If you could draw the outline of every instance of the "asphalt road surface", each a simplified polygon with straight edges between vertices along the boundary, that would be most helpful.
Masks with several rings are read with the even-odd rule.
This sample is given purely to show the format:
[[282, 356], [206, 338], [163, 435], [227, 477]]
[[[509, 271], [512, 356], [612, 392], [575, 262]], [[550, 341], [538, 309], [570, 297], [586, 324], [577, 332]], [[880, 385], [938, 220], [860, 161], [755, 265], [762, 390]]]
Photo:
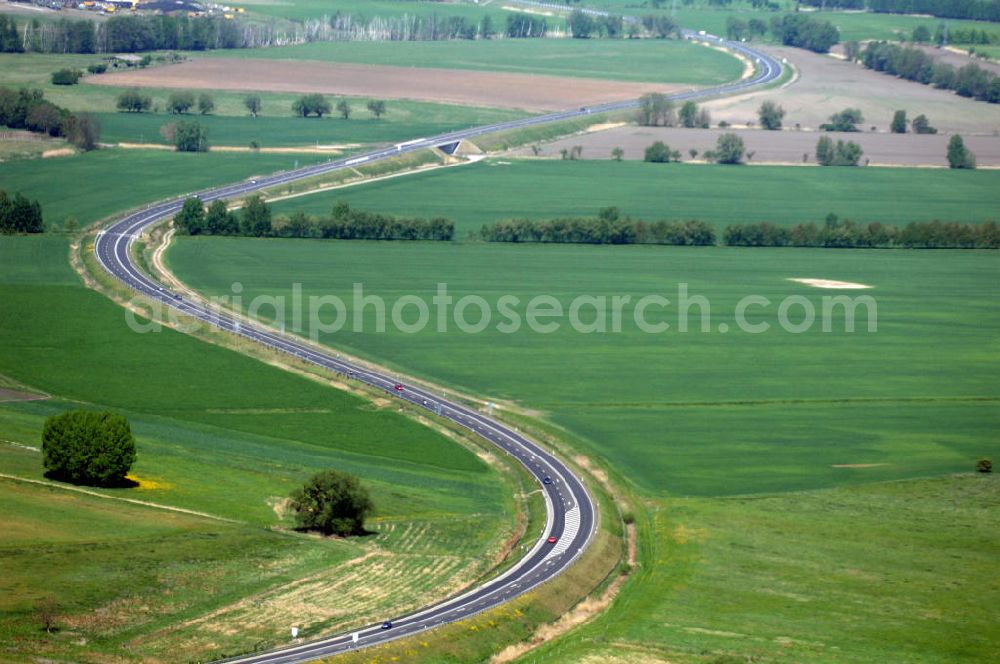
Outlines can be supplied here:
[[[246, 664], [278, 664], [308, 661], [409, 636], [492, 609], [548, 581], [567, 569], [586, 549], [596, 532], [597, 508], [583, 483], [560, 459], [514, 429], [476, 411], [417, 386], [400, 383], [389, 374], [344, 361], [333, 351], [320, 351], [296, 339], [261, 325], [251, 324], [170, 291], [143, 272], [133, 261], [129, 249], [145, 228], [178, 212], [185, 198], [175, 198], [127, 215], [98, 233], [93, 250], [104, 270], [133, 290], [187, 316], [374, 387], [464, 427], [520, 462], [538, 481], [546, 502], [546, 525], [530, 551], [510, 569], [472, 589], [405, 616], [386, 616], [393, 626], [385, 630], [380, 623], [353, 632], [229, 660]], [[605, 112], [638, 108], [637, 100], [564, 111], [413, 140], [355, 156], [191, 194], [204, 202], [245, 195], [257, 190], [429, 147], [443, 146], [480, 135]], [[756, 75], [734, 83], [671, 96], [677, 101], [736, 93], [772, 81], [782, 74], [780, 63], [744, 44], [731, 43], [711, 35], [697, 35], [687, 32], [685, 36], [724, 46], [747, 57], [756, 64]]]

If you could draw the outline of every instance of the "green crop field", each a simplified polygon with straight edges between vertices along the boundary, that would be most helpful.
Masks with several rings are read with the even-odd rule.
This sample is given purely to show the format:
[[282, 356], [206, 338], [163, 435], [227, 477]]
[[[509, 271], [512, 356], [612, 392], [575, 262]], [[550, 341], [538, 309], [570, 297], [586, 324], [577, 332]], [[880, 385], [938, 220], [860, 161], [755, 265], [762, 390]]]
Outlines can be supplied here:
[[446, 171], [422, 173], [398, 179], [283, 201], [273, 205], [276, 212], [284, 215], [300, 209], [314, 215], [328, 215], [335, 200], [342, 198], [361, 209], [405, 215], [452, 217], [461, 237], [485, 223], [514, 217], [551, 218], [562, 216], [594, 216], [600, 207], [618, 206], [624, 214], [647, 220], [695, 218], [722, 226], [727, 224], [765, 221], [785, 225], [811, 220], [820, 223], [832, 211], [842, 219], [903, 224], [936, 219], [975, 222], [1000, 219], [1000, 172], [984, 170], [969, 172], [924, 169], [745, 166], [590, 162], [586, 161], [491, 160]]
[[328, 157], [312, 154], [228, 153], [180, 153], [165, 151], [104, 149], [66, 158], [25, 160], [0, 163], [0, 188], [9, 192], [19, 192], [41, 202], [46, 223], [64, 226], [67, 219], [74, 218], [81, 224], [87, 224], [132, 207], [213, 185], [219, 185], [258, 175], [318, 162]]
[[[110, 408], [128, 415], [138, 440], [137, 488], [94, 490], [112, 498], [136, 499], [206, 513], [239, 522], [233, 524], [0, 479], [0, 502], [10, 536], [0, 546], [5, 573], [0, 581], [0, 640], [6, 653], [86, 659], [87, 653], [120, 651], [124, 642], [145, 657], [233, 653], [281, 638], [288, 628], [280, 611], [268, 618], [296, 579], [309, 576], [325, 610], [302, 616], [306, 636], [361, 620], [377, 620], [401, 604], [418, 605], [455, 578], [469, 580], [482, 571], [513, 526], [513, 504], [502, 477], [466, 449], [388, 409], [167, 329], [141, 334], [131, 330], [121, 307], [83, 287], [68, 266], [68, 239], [45, 237], [0, 237], [0, 375], [54, 396], [51, 400], [0, 403], [0, 467], [5, 475], [43, 480], [39, 444], [44, 417], [72, 408]], [[267, 529], [292, 526], [280, 502], [313, 471], [332, 467], [355, 473], [371, 488], [377, 511], [368, 526], [377, 534], [358, 543], [292, 536]], [[51, 593], [62, 606], [58, 634], [44, 640], [32, 615], [36, 600]], [[352, 584], [365, 583], [366, 573], [382, 591], [353, 598]], [[340, 563], [375, 550], [379, 556], [372, 564], [343, 568]], [[204, 628], [204, 616], [215, 609], [222, 634]], [[265, 612], [248, 610], [239, 600], [256, 594]], [[447, 550], [449, 565], [430, 565], [432, 557]], [[257, 629], [229, 630], [226, 625], [257, 625]]]
[[[971, 471], [977, 458], [1000, 453], [994, 433], [1000, 425], [999, 354], [994, 331], [1000, 320], [991, 292], [1000, 272], [1000, 257], [994, 252], [730, 249], [342, 242], [183, 238], [169, 252], [169, 263], [186, 282], [211, 295], [227, 294], [234, 280], [241, 282], [245, 303], [262, 294], [291, 296], [292, 284], [301, 284], [302, 296], [337, 295], [345, 301], [350, 322], [354, 283], [391, 305], [404, 294], [430, 299], [442, 283], [454, 299], [480, 294], [490, 304], [509, 293], [523, 321], [528, 300], [549, 293], [567, 310], [576, 296], [663, 295], [673, 303], [651, 319], [672, 325], [666, 333], [646, 334], [633, 323], [634, 308], [624, 306], [622, 331], [586, 334], [571, 330], [566, 318], [553, 334], [496, 330], [499, 315], [480, 333], [437, 332], [433, 308], [429, 330], [375, 332], [375, 309], [369, 304], [364, 335], [347, 330], [319, 336], [326, 343], [500, 402], [511, 400], [538, 411], [570, 441], [607, 462], [647, 503], [652, 524], [642, 527], [640, 574], [605, 619], [550, 653], [556, 661], [576, 661], [596, 651], [621, 661], [704, 661], [698, 655], [752, 656], [763, 661], [975, 661], [997, 646], [990, 607], [1000, 596], [996, 584], [972, 581], [996, 554], [997, 520], [978, 518], [997, 498], [996, 482], [977, 490], [971, 480], [911, 480]], [[799, 334], [782, 329], [775, 309], [792, 295], [821, 310], [823, 296], [845, 292], [816, 290], [787, 281], [796, 276], [864, 282], [877, 305], [877, 331], [869, 332], [862, 307], [856, 332], [845, 332], [843, 316], [832, 315], [830, 333], [817, 326]], [[771, 325], [765, 334], [742, 332], [734, 315], [738, 302], [751, 294], [768, 298], [750, 319]], [[680, 283], [710, 303], [704, 332], [699, 304], [680, 316]], [[957, 646], [954, 621], [930, 625], [929, 621], [959, 614], [975, 636]], [[789, 319], [802, 320], [801, 301]], [[585, 309], [580, 318], [592, 322], [594, 309]], [[476, 322], [478, 307], [465, 316]]]
[[706, 85], [730, 81], [741, 76], [744, 65], [726, 53], [678, 40], [634, 40], [506, 39], [483, 41], [388, 42], [318, 42], [282, 47], [207, 52], [205, 56], [235, 58], [304, 59], [367, 64], [493, 71], [647, 82]]

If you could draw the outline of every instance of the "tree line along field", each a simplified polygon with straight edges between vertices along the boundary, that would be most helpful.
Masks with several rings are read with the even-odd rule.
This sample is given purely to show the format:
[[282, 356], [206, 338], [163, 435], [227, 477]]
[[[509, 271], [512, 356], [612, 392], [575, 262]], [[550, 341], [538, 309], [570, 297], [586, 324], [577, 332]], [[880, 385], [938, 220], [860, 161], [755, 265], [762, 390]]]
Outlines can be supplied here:
[[[0, 375], [52, 396], [49, 400], [0, 403], [0, 465], [5, 475], [43, 481], [39, 437], [45, 417], [76, 407], [112, 409], [129, 417], [138, 440], [137, 490], [93, 490], [111, 498], [131, 498], [209, 514], [205, 517], [151, 508], [0, 478], [0, 498], [10, 531], [0, 550], [5, 569], [0, 602], [0, 644], [18, 657], [46, 656], [90, 661], [126, 647], [142, 657], [200, 657], [241, 652], [287, 636], [287, 611], [299, 615], [306, 636], [362, 620], [375, 621], [404, 604], [416, 606], [439, 594], [442, 584], [469, 582], [484, 569], [511, 531], [514, 510], [503, 476], [461, 446], [389, 410], [383, 410], [355, 397], [169, 330], [141, 335], [128, 329], [122, 308], [81, 285], [67, 264], [68, 240], [56, 236], [0, 238]], [[354, 541], [325, 540], [288, 534], [280, 502], [312, 472], [331, 467], [355, 473], [371, 488], [377, 511], [368, 527], [377, 534]], [[51, 595], [61, 604], [56, 633], [41, 632], [33, 611], [38, 600]], [[380, 588], [376, 593], [354, 596], [366, 576]], [[242, 605], [247, 596], [257, 598], [257, 609]], [[295, 601], [292, 585], [310, 598]], [[216, 618], [206, 625], [202, 617], [212, 610]], [[448, 565], [437, 564], [446, 552]]]
[[[977, 516], [999, 499], [995, 480], [969, 476], [978, 457], [996, 455], [997, 393], [992, 287], [1000, 268], [993, 252], [717, 249], [351, 242], [182, 238], [169, 250], [169, 265], [187, 282], [206, 294], [223, 294], [239, 273], [245, 296], [290, 294], [291, 283], [303, 283], [303, 296], [333, 293], [350, 304], [353, 283], [392, 302], [402, 295], [432, 296], [443, 282], [455, 299], [474, 293], [493, 301], [503, 293], [525, 300], [550, 293], [566, 306], [578, 294], [662, 294], [675, 301], [679, 281], [711, 302], [709, 332], [701, 333], [695, 308], [689, 333], [644, 334], [628, 323], [620, 334], [579, 334], [564, 327], [554, 334], [484, 332], [373, 332], [371, 310], [365, 335], [347, 331], [321, 336], [322, 342], [502, 403], [509, 398], [539, 413], [564, 438], [601, 459], [650, 506], [640, 522], [643, 552], [637, 578], [608, 615], [545, 656], [563, 662], [615, 656], [611, 661], [700, 661], [698, 653], [795, 661], [976, 661], [997, 644], [988, 627], [996, 586], [974, 582], [965, 570], [984, 569], [996, 554], [996, 521]], [[869, 284], [878, 304], [878, 332], [844, 333], [839, 316], [832, 331], [790, 334], [778, 328], [773, 309], [758, 318], [773, 325], [766, 335], [737, 332], [732, 313], [740, 297], [759, 293], [774, 302], [796, 294], [818, 303], [826, 293], [787, 281], [805, 275]], [[956, 623], [936, 618], [958, 613], [978, 636], [956, 646]]]
[[661, 164], [634, 162], [509, 160], [493, 159], [445, 171], [419, 173], [403, 178], [275, 202], [274, 213], [287, 215], [299, 210], [315, 216], [328, 216], [335, 201], [342, 198], [358, 209], [409, 216], [446, 217], [455, 221], [459, 239], [488, 223], [511, 218], [547, 219], [576, 216], [593, 216], [601, 207], [618, 206], [623, 214], [648, 221], [696, 219], [714, 224], [720, 232], [726, 224], [765, 221], [785, 226], [808, 221], [822, 222], [831, 211], [842, 219], [899, 224], [936, 220], [979, 222], [996, 219], [1000, 203], [1000, 175], [995, 171], [956, 172], [936, 169], [854, 168], [802, 168], [798, 167]]
[[[828, 10], [824, 11], [810, 12], [809, 16], [828, 21], [838, 28], [841, 41], [888, 40], [899, 40], [901, 36], [909, 39], [916, 27], [925, 25], [932, 33], [938, 24], [944, 22], [952, 29], [998, 31], [995, 24], [980, 21], [945, 19], [928, 16]], [[749, 3], [736, 2], [732, 8], [710, 7], [706, 2], [696, 2], [693, 7], [679, 6], [674, 13], [669, 2], [665, 2], [661, 9], [650, 8], [634, 9], [628, 0], [597, 0], [588, 6], [626, 14], [672, 14], [685, 29], [702, 30], [725, 37], [727, 18], [734, 17], [746, 21], [755, 18], [769, 22], [772, 17], [781, 17], [794, 10], [794, 3], [784, 3], [783, 11], [774, 12], [753, 10]]]

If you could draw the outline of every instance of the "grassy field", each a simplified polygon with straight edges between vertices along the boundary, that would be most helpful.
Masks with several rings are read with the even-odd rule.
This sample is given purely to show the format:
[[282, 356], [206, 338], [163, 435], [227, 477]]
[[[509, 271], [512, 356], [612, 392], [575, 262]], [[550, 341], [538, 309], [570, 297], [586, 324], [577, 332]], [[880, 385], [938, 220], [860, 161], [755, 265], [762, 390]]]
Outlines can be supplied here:
[[[971, 471], [978, 457], [998, 455], [998, 346], [992, 332], [1000, 322], [990, 296], [1000, 268], [995, 252], [704, 249], [232, 240], [184, 238], [169, 253], [170, 264], [189, 283], [209, 294], [227, 294], [233, 279], [242, 282], [245, 302], [257, 294], [290, 295], [291, 283], [301, 283], [304, 297], [328, 293], [345, 299], [350, 320], [352, 284], [392, 302], [411, 293], [430, 300], [441, 282], [455, 299], [477, 293], [493, 304], [504, 293], [520, 298], [519, 313], [536, 294], [551, 294], [566, 308], [577, 295], [662, 294], [674, 302], [663, 317], [671, 331], [652, 335], [638, 330], [626, 305], [621, 333], [581, 334], [563, 324], [554, 334], [502, 333], [492, 324], [479, 334], [389, 331], [376, 334], [369, 306], [366, 335], [346, 331], [320, 336], [326, 343], [503, 403], [511, 399], [540, 412], [570, 440], [603, 460], [643, 497], [640, 574], [606, 618], [534, 661], [726, 661], [727, 656], [765, 661], [978, 661], [997, 644], [989, 610], [1000, 592], [995, 584], [969, 582], [996, 554], [997, 522], [978, 518], [997, 498], [997, 484], [971, 484], [973, 478], [918, 480]], [[809, 276], [868, 283], [878, 308], [878, 331], [843, 332], [843, 319], [833, 315], [831, 332], [790, 333], [780, 328], [774, 308], [787, 296], [805, 297], [819, 311], [824, 293], [791, 283], [788, 278]], [[764, 335], [738, 332], [733, 313], [741, 297], [763, 295], [772, 303], [750, 318], [772, 325]], [[691, 308], [689, 332], [680, 332], [678, 283], [710, 301], [709, 331], [701, 332], [699, 306]]]
[[[486, 223], [513, 217], [544, 218], [595, 214], [598, 209], [612, 204], [631, 216], [648, 220], [697, 218], [718, 225], [763, 221], [786, 225], [807, 221], [821, 222], [830, 211], [845, 219], [903, 224], [936, 219], [978, 222], [997, 218], [1000, 207], [1000, 174], [996, 171], [961, 172], [944, 170], [876, 168], [812, 168], [767, 166], [737, 167], [721, 165], [663, 165], [638, 162], [493, 160], [443, 172], [433, 172], [276, 203], [274, 208], [280, 215], [302, 210], [315, 215], [327, 215], [336, 199], [343, 198], [362, 209], [406, 215], [451, 217], [456, 222], [460, 237]], [[789, 199], [787, 191], [797, 192]]]
[[677, 40], [616, 40], [529, 39], [521, 40], [406, 42], [319, 42], [275, 48], [216, 51], [204, 54], [216, 57], [245, 58], [303, 59], [366, 64], [509, 72], [631, 81], [705, 85], [733, 80], [741, 75], [743, 67], [739, 61], [725, 53]]
[[[127, 327], [123, 310], [102, 296], [83, 288], [67, 266], [68, 240], [58, 237], [0, 238], [0, 375], [53, 395], [52, 400], [0, 403], [0, 467], [5, 475], [42, 480], [39, 444], [44, 417], [75, 407], [110, 408], [128, 415], [138, 440], [137, 490], [96, 490], [113, 498], [128, 498], [212, 514], [233, 524], [16, 482], [0, 481], [0, 501], [13, 534], [0, 547], [4, 568], [0, 607], [0, 644], [16, 657], [49, 656], [89, 661], [126, 646], [143, 657], [202, 657], [246, 650], [285, 638], [288, 614], [298, 615], [307, 636], [361, 621], [375, 621], [405, 605], [415, 606], [482, 572], [513, 528], [514, 505], [501, 475], [470, 452], [393, 411], [169, 330], [138, 335]], [[358, 474], [372, 490], [377, 512], [369, 524], [375, 535], [356, 542], [328, 541], [267, 530], [293, 525], [282, 509], [282, 500], [313, 471], [333, 467]], [[63, 610], [56, 635], [41, 634], [31, 615], [35, 601], [56, 589]]]
[[683, 662], [864, 663], [873, 662], [946, 663], [990, 661], [1000, 640], [989, 608], [1000, 599], [1000, 587], [989, 576], [998, 554], [1000, 484], [995, 477], [966, 475], [781, 495], [720, 499], [665, 500], [654, 509], [648, 565], [641, 567], [618, 603], [604, 617], [524, 658], [523, 662], [646, 663]]
[[63, 227], [71, 217], [84, 225], [132, 207], [213, 185], [220, 185], [252, 176], [314, 163], [328, 158], [321, 155], [302, 154], [236, 153], [178, 153], [170, 151], [103, 149], [94, 152], [56, 159], [39, 159], [0, 163], [0, 178], [6, 191], [19, 192], [42, 203], [45, 222]]

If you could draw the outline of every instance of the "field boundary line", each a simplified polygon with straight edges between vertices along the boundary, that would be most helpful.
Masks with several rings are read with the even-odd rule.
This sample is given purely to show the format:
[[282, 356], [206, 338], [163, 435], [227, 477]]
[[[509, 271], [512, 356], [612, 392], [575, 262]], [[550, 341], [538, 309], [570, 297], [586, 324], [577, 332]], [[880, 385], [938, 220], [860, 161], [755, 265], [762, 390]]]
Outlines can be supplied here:
[[180, 513], [229, 523], [245, 525], [245, 522], [199, 511], [130, 498], [112, 496], [95, 491], [75, 486], [67, 486], [59, 483], [42, 480], [21, 477], [5, 473], [0, 473], [0, 479], [4, 479], [31, 484], [39, 485], [88, 495], [111, 500], [124, 502], [152, 508]]

